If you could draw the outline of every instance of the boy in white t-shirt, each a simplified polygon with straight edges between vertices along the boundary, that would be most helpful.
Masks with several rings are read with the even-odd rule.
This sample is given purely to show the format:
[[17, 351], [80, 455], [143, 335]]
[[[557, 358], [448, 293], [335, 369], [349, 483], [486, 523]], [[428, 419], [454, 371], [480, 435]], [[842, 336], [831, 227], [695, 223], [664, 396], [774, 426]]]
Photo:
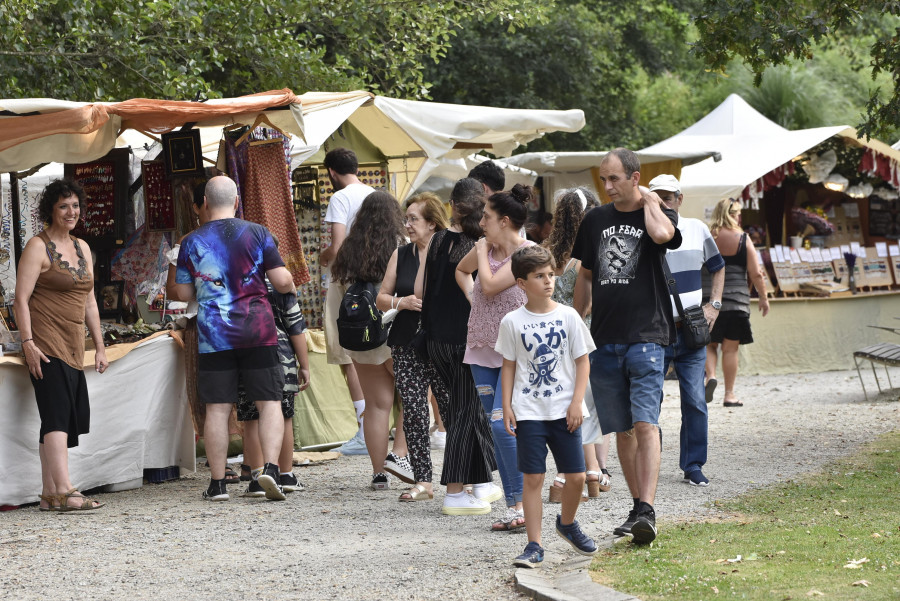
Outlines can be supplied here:
[[554, 262], [550, 252], [538, 245], [518, 249], [511, 257], [511, 269], [517, 284], [527, 295], [527, 304], [503, 317], [495, 350], [504, 357], [501, 373], [504, 423], [508, 432], [517, 438], [518, 469], [524, 474], [523, 503], [528, 541], [525, 551], [514, 560], [515, 566], [533, 568], [543, 561], [544, 550], [541, 545], [542, 495], [548, 447], [552, 453], [559, 472], [566, 475], [561, 511], [556, 520], [556, 532], [583, 555], [593, 555], [598, 550], [594, 541], [583, 533], [575, 518], [585, 480], [585, 465], [582, 447], [581, 426], [586, 410], [584, 397], [590, 371], [589, 354], [595, 347], [588, 328], [574, 309], [554, 302], [551, 298], [554, 288]]

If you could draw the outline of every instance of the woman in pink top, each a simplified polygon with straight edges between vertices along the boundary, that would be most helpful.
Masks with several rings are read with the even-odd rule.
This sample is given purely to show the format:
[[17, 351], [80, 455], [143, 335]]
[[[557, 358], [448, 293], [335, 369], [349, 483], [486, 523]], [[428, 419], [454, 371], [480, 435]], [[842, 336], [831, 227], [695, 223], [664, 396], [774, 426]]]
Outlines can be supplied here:
[[[502, 317], [526, 303], [525, 292], [517, 286], [509, 264], [512, 253], [520, 247], [533, 244], [519, 236], [519, 232], [526, 220], [528, 202], [533, 199], [533, 188], [518, 184], [510, 191], [496, 193], [488, 198], [481, 223], [485, 235], [457, 266], [457, 281], [471, 302], [466, 350], [464, 362], [470, 365], [478, 393], [491, 424], [496, 458], [508, 509], [504, 517], [493, 524], [492, 529], [503, 531], [521, 528], [525, 526], [522, 505], [523, 477], [517, 466], [516, 441], [504, 428], [500, 374], [503, 361], [502, 356], [494, 350]], [[474, 495], [485, 500], [496, 500], [501, 497], [492, 482], [475, 487]], [[477, 270], [478, 274], [473, 281], [472, 274]]]

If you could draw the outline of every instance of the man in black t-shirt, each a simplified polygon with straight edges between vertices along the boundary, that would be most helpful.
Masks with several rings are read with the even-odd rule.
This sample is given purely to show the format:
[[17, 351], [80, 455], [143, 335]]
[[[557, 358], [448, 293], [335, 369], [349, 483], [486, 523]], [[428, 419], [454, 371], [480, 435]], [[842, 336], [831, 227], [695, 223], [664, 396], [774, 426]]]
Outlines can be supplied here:
[[615, 529], [614, 534], [632, 534], [634, 542], [649, 543], [656, 537], [654, 503], [660, 463], [659, 413], [663, 382], [664, 348], [675, 340], [675, 329], [666, 282], [661, 261], [664, 250], [681, 246], [681, 236], [677, 228], [677, 214], [663, 205], [658, 195], [640, 187], [640, 162], [632, 151], [620, 147], [608, 153], [598, 169], [607, 194], [613, 202], [591, 210], [585, 216], [577, 234], [572, 256], [582, 261], [574, 292], [574, 307], [583, 315], [590, 309], [592, 314], [591, 332], [597, 348], [591, 356], [591, 385], [602, 433], [616, 432], [618, 454], [634, 503], [625, 523]]

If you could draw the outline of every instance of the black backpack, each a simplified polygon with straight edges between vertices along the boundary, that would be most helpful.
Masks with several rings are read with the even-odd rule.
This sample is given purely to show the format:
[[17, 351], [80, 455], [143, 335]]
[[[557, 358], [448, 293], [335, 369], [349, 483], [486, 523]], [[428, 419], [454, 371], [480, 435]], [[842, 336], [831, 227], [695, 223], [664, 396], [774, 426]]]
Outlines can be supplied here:
[[382, 322], [382, 313], [375, 304], [376, 294], [375, 286], [371, 282], [355, 281], [347, 290], [342, 299], [337, 320], [337, 324], [340, 346], [350, 351], [365, 351], [374, 349], [386, 343], [391, 325]]

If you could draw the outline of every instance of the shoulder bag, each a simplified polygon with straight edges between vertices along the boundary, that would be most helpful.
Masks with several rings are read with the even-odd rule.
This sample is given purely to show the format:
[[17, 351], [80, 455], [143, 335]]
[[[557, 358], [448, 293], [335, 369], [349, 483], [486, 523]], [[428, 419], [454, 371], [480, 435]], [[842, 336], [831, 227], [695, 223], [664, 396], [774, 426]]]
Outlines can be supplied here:
[[665, 253], [661, 253], [660, 258], [669, 289], [681, 320], [681, 330], [685, 346], [692, 350], [703, 348], [711, 342], [709, 324], [701, 305], [685, 310], [682, 304], [675, 280], [670, 271], [665, 257]]

